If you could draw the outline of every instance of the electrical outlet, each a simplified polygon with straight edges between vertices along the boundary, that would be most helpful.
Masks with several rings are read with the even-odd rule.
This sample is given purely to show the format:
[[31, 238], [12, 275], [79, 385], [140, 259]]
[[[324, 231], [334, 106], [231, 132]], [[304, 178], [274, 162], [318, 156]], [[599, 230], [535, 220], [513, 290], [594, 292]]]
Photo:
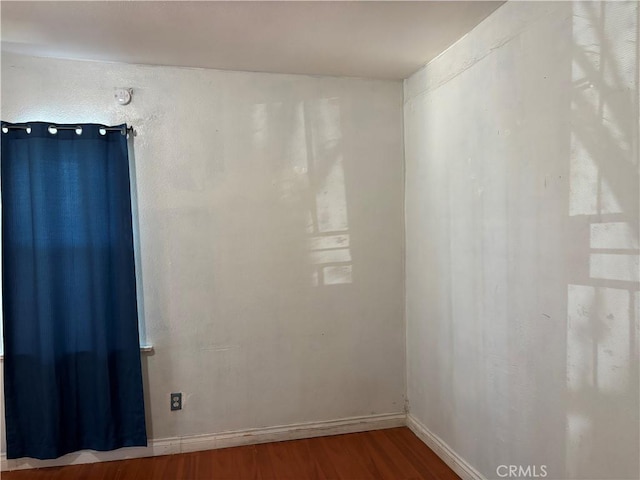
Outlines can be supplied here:
[[182, 408], [182, 393], [171, 393], [170, 396], [171, 403], [170, 406], [171, 411], [177, 410], [181, 410]]

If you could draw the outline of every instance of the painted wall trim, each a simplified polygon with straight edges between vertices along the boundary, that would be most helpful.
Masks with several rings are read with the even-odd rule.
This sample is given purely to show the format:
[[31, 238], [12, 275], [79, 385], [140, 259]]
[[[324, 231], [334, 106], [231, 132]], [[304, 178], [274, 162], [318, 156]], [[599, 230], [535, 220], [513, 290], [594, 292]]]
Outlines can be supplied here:
[[452, 470], [464, 480], [486, 480], [486, 478], [459, 455], [447, 444], [439, 437], [432, 432], [412, 415], [408, 413], [407, 418], [407, 427], [444, 461]]
[[131, 447], [108, 452], [84, 451], [69, 454], [54, 460], [18, 459], [7, 460], [5, 452], [0, 455], [0, 471], [6, 471], [100, 462], [174, 454], [246, 445], [358, 432], [405, 426], [407, 416], [403, 413], [364, 416], [318, 422], [299, 423], [281, 426], [240, 430], [213, 434], [166, 438], [150, 441], [148, 447]]

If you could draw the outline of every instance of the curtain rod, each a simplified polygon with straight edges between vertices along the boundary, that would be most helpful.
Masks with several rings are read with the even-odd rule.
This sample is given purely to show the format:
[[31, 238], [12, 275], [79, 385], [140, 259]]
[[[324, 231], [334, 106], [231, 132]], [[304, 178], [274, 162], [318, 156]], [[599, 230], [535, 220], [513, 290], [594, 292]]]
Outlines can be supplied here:
[[[134, 130], [132, 126], [126, 127], [108, 127], [100, 127], [100, 130], [111, 131], [120, 131], [122, 135], [133, 134]], [[48, 129], [63, 130], [77, 130], [78, 128], [82, 129], [81, 125], [71, 126], [59, 126], [55, 124], [50, 124]], [[31, 124], [14, 125], [2, 124], [2, 129], [16, 129], [31, 130]]]

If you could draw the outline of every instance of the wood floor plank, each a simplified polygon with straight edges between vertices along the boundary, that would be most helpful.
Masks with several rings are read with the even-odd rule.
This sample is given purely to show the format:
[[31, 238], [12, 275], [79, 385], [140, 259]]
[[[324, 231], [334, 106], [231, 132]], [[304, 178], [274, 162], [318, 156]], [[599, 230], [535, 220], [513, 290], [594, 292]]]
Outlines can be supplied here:
[[357, 434], [349, 434], [352, 436], [346, 435], [342, 437], [345, 443], [345, 448], [349, 454], [353, 456], [353, 459], [359, 463], [363, 471], [369, 478], [378, 479], [383, 479], [385, 478], [383, 474], [384, 468], [379, 464], [381, 463], [376, 456], [371, 455], [371, 451], [366, 447], [365, 439], [368, 437]]
[[346, 435], [331, 437], [324, 437], [319, 440], [324, 447], [330, 461], [336, 468], [339, 480], [363, 479], [369, 479], [370, 477], [362, 467], [361, 463], [353, 455], [348, 448], [348, 443], [353, 437], [345, 439]]
[[[261, 480], [257, 464], [257, 448], [252, 445], [248, 446], [244, 446], [235, 448], [232, 453], [233, 459], [233, 464], [237, 472], [237, 478], [249, 480]], [[202, 476], [203, 479], [212, 477]]]
[[230, 448], [173, 455], [80, 465], [8, 472], [2, 472], [2, 480], [90, 480], [311, 480], [460, 480], [456, 474], [406, 427], [383, 430]]
[[315, 468], [305, 443], [300, 441], [291, 441], [289, 442], [281, 442], [265, 444], [272, 462], [273, 467], [276, 473], [276, 478], [289, 479], [293, 480], [301, 478], [310, 479], [314, 478]]
[[321, 442], [314, 438], [307, 440], [309, 451], [314, 460], [315, 470], [319, 480], [329, 480], [338, 479], [339, 475], [334, 464], [331, 461], [324, 446]]
[[[449, 480], [459, 478], [436, 454], [423, 443], [407, 428], [403, 429], [390, 429], [385, 431], [385, 435], [387, 435], [394, 444], [401, 448], [409, 460], [415, 465], [421, 467], [421, 474], [426, 478], [437, 480]], [[417, 438], [419, 444], [414, 443]]]
[[411, 479], [422, 478], [419, 472], [406, 457], [400, 449], [389, 440], [384, 433], [384, 429], [379, 431], [375, 431], [363, 438], [362, 443], [368, 448], [372, 457], [378, 462], [380, 470], [383, 472], [385, 479], [398, 479], [396, 478]]

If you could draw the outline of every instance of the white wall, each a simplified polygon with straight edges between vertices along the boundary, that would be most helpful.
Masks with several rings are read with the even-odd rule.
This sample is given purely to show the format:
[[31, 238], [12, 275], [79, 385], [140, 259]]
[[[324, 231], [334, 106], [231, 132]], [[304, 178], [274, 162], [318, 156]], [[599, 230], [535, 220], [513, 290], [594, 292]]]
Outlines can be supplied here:
[[638, 479], [638, 312], [640, 308], [638, 260], [638, 3], [508, 2], [453, 47], [405, 81], [406, 219], [408, 394], [410, 414], [487, 478], [496, 478], [499, 464], [547, 466], [548, 479]]
[[[2, 120], [11, 121], [130, 123], [137, 130], [134, 145], [139, 214], [144, 312], [147, 340], [154, 345], [155, 354], [144, 359], [149, 435], [155, 439], [403, 411], [405, 386], [405, 340], [403, 310], [403, 189], [402, 82], [264, 74], [69, 61], [2, 55]], [[129, 107], [118, 106], [112, 98], [114, 87], [133, 87], [135, 96]], [[184, 410], [169, 412], [169, 392], [184, 392]]]

